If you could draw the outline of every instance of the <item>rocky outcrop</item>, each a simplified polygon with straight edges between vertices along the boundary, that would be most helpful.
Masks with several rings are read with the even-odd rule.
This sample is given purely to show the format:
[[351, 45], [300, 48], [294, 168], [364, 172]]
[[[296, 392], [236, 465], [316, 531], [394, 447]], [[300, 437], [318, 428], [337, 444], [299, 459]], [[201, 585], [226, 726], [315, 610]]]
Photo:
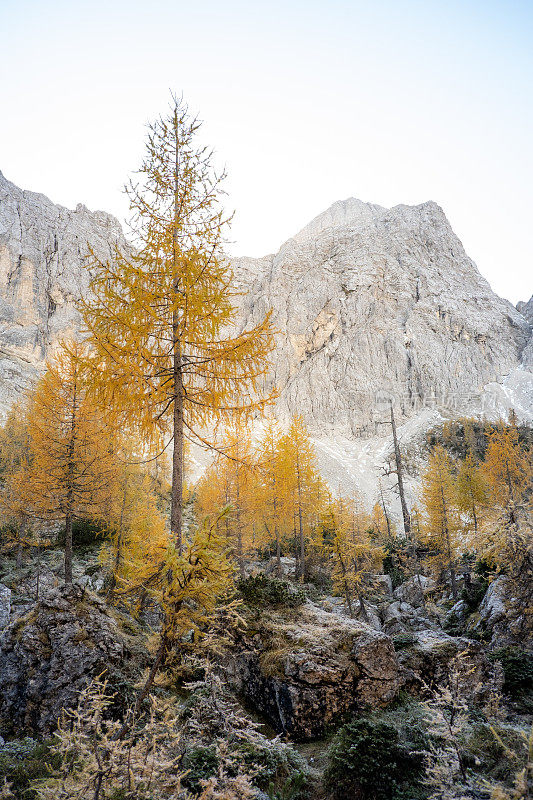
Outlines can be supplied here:
[[74, 211], [56, 205], [43, 195], [19, 189], [0, 174], [0, 414], [4, 415], [11, 404], [34, 379], [50, 349], [60, 337], [78, 331], [79, 320], [73, 304], [87, 288], [89, 277], [86, 267], [89, 243], [98, 257], [110, 258], [116, 245], [126, 246], [120, 225], [114, 217], [102, 211], [91, 212], [80, 203]]
[[344, 714], [357, 708], [385, 706], [394, 699], [399, 685], [398, 664], [391, 639], [364, 623], [324, 611], [308, 602], [291, 621], [264, 612], [259, 620], [249, 623], [245, 636], [240, 640], [228, 665], [228, 676], [233, 685], [256, 710], [265, 715], [277, 731], [290, 734], [294, 739], [307, 740], [321, 735], [328, 726], [341, 719]]
[[[387, 209], [351, 198], [333, 205], [282, 246], [277, 254], [259, 259], [233, 259], [237, 287], [244, 293], [242, 321], [255, 322], [271, 307], [278, 336], [270, 380], [279, 386], [278, 417], [301, 413], [315, 432], [349, 436], [382, 433], [378, 425], [390, 398], [394, 400], [399, 416], [410, 417], [426, 406], [481, 412], [483, 386], [501, 380], [517, 367], [530, 336], [531, 323], [510, 304], [495, 295], [466, 254], [443, 213], [435, 203]], [[4, 411], [42, 365], [43, 359], [58, 337], [76, 329], [78, 322], [73, 302], [87, 287], [86, 257], [89, 243], [99, 257], [110, 258], [116, 245], [127, 247], [118, 221], [104, 212], [91, 212], [81, 204], [73, 211], [55, 205], [43, 195], [21, 190], [0, 175], [0, 406]], [[529, 303], [520, 308], [528, 316]]]
[[528, 342], [523, 352], [522, 357], [523, 364], [527, 368], [533, 369], [533, 295], [528, 302], [519, 302], [517, 305], [517, 309], [521, 314], [529, 323], [532, 327], [532, 331]]
[[85, 687], [92, 678], [104, 673], [109, 679], [111, 689], [117, 690], [117, 704], [126, 700], [138, 670], [145, 664], [146, 654], [135, 640], [125, 631], [120, 619], [109, 611], [102, 600], [75, 586], [51, 590], [27, 613], [12, 620], [0, 637], [0, 733], [4, 735], [27, 731], [45, 734], [54, 729], [63, 708], [70, 708], [76, 704], [79, 691]]
[[500, 380], [520, 365], [521, 354], [529, 338], [530, 324], [511, 304], [493, 294], [453, 232], [441, 208], [430, 202], [412, 207], [402, 205], [389, 209], [351, 199], [335, 204], [282, 246], [278, 253], [263, 260], [237, 259], [233, 266], [251, 285], [244, 306], [244, 319], [255, 322], [272, 306], [273, 322], [279, 332], [272, 379], [281, 390], [278, 413], [288, 415], [298, 410], [316, 431], [353, 436], [383, 434], [379, 424], [391, 398], [394, 402], [399, 416], [410, 417], [425, 407], [437, 406], [454, 411], [481, 412], [483, 385]]
[[394, 597], [398, 600], [412, 605], [416, 607], [422, 606], [426, 597], [436, 590], [437, 586], [436, 581], [430, 577], [422, 575], [416, 575], [399, 585], [394, 591]]
[[490, 640], [491, 648], [495, 649], [511, 645], [533, 649], [533, 633], [530, 616], [524, 609], [523, 603], [517, 603], [506, 576], [501, 575], [491, 582], [479, 607], [479, 613], [473, 616], [468, 623], [468, 628], [475, 631], [486, 639]]
[[458, 694], [470, 703], [484, 703], [492, 693], [501, 690], [503, 679], [501, 668], [488, 660], [480, 643], [466, 638], [450, 636], [442, 631], [426, 630], [413, 634], [407, 647], [399, 649], [398, 656], [402, 669], [402, 681], [405, 688], [415, 695], [424, 695], [452, 683]]

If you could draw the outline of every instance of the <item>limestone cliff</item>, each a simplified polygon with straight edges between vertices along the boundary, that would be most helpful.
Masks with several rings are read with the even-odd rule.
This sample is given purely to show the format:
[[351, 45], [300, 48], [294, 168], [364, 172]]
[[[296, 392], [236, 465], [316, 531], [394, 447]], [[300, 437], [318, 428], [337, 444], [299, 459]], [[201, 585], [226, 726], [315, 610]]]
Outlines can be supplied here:
[[102, 211], [91, 212], [81, 204], [72, 211], [54, 204], [43, 195], [21, 190], [0, 174], [0, 412], [2, 416], [24, 388], [34, 379], [48, 352], [60, 336], [76, 330], [80, 321], [72, 303], [87, 288], [88, 274], [84, 267], [89, 242], [99, 256], [109, 256], [116, 244], [125, 245], [120, 225], [114, 217]]
[[236, 259], [235, 270], [251, 283], [244, 310], [246, 320], [257, 320], [269, 306], [274, 309], [274, 323], [279, 331], [273, 378], [281, 390], [279, 413], [302, 412], [316, 431], [348, 435], [377, 435], [389, 398], [394, 400], [399, 413], [408, 419], [425, 407], [438, 407], [470, 413], [482, 413], [484, 385], [501, 381], [518, 367], [532, 326], [510, 303], [496, 296], [467, 255], [440, 208], [434, 203], [386, 209], [352, 199], [335, 204], [282, 246], [277, 254], [261, 260]]
[[[256, 321], [272, 306], [278, 336], [270, 379], [281, 389], [277, 412], [281, 419], [295, 412], [303, 414], [312, 431], [320, 438], [382, 435], [383, 411], [393, 399], [400, 421], [433, 410], [499, 414], [513, 404], [522, 416], [530, 414], [531, 373], [517, 369], [531, 333], [531, 321], [491, 291], [453, 232], [442, 210], [434, 203], [387, 209], [351, 198], [335, 204], [282, 246], [277, 254], [258, 259], [233, 259], [236, 280], [243, 293], [242, 324]], [[118, 221], [104, 212], [91, 212], [80, 204], [73, 212], [54, 204], [43, 195], [21, 190], [0, 175], [0, 412], [4, 413], [20, 391], [34, 378], [57, 337], [76, 329], [79, 321], [72, 302], [87, 288], [88, 274], [84, 266], [89, 242], [99, 256], [108, 258], [116, 245], [127, 247]]]

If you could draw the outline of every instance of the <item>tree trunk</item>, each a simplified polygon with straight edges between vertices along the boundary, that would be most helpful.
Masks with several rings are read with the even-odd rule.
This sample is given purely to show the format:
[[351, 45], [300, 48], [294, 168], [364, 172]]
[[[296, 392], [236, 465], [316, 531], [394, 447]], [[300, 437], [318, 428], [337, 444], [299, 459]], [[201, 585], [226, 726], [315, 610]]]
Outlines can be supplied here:
[[455, 568], [453, 562], [451, 547], [451, 543], [447, 517], [447, 508], [443, 489], [441, 484], [441, 498], [443, 518], [443, 530], [445, 537], [447, 550], [449, 571], [453, 598], [456, 603], [458, 599], [458, 594]]
[[275, 529], [276, 549], [276, 568], [277, 576], [280, 577], [282, 576], [281, 554], [280, 539], [278, 526], [276, 525]]
[[403, 480], [403, 469], [399, 444], [397, 436], [395, 419], [393, 410], [392, 401], [391, 403], [391, 423], [393, 435], [394, 448], [396, 468], [398, 487], [400, 497], [403, 521], [405, 535], [409, 540], [411, 529], [411, 523], [406, 501]]
[[[240, 477], [239, 464], [237, 460], [235, 471], [235, 475], [236, 479], [235, 484], [236, 514], [237, 536], [237, 561], [241, 578], [245, 578], [242, 526], [242, 510], [240, 506]], [[237, 449], [237, 456], [239, 456], [239, 452]]]
[[303, 530], [302, 502], [301, 485], [301, 478], [298, 459], [297, 458], [298, 502], [299, 537], [300, 555], [300, 572], [301, 582], [305, 584], [306, 574], [305, 547], [305, 542]]
[[27, 526], [27, 519], [24, 514], [21, 519], [20, 523], [18, 527], [18, 537], [16, 555], [16, 565], [17, 569], [21, 569], [22, 563], [23, 541]]
[[[180, 308], [174, 308], [172, 320], [173, 336], [173, 361], [172, 366], [173, 388], [173, 446], [171, 496], [171, 536], [180, 555], [183, 549], [182, 533], [183, 519], [184, 437], [184, 401], [182, 351], [181, 347]], [[179, 272], [180, 260], [178, 231], [179, 227], [179, 193], [180, 162], [179, 141], [177, 135], [177, 114], [174, 110], [175, 138], [174, 206], [173, 245], [173, 291], [177, 296], [180, 292], [180, 277]]]
[[363, 618], [366, 623], [369, 623], [369, 618], [365, 603], [362, 595], [359, 591], [358, 595], [358, 599], [360, 604], [360, 610]]
[[70, 512], [66, 514], [65, 521], [65, 548], [64, 559], [65, 581], [66, 585], [72, 585], [72, 567], [73, 545], [72, 515]]
[[184, 438], [183, 391], [183, 379], [181, 357], [181, 349], [178, 334], [179, 323], [177, 311], [174, 311], [174, 337], [175, 335], [173, 358], [173, 391], [174, 397], [173, 406], [173, 446], [172, 469], [171, 500], [171, 535], [180, 555], [183, 549], [182, 534], [183, 506], [183, 488], [184, 466], [183, 452]]

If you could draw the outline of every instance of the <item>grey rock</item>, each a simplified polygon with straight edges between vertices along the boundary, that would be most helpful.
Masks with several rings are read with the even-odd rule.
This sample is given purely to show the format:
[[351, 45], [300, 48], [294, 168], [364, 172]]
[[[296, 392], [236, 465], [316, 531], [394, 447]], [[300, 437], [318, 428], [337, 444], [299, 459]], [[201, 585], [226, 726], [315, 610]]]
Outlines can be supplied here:
[[484, 703], [491, 693], [501, 690], [503, 679], [501, 668], [489, 661], [481, 644], [463, 637], [452, 637], [442, 631], [425, 630], [414, 634], [416, 640], [411, 646], [399, 651], [398, 658], [403, 670], [404, 686], [414, 694], [419, 695], [445, 685], [452, 681], [464, 698], [473, 703]]
[[505, 600], [506, 592], [506, 580], [505, 576], [501, 575], [494, 580], [489, 586], [484, 596], [479, 609], [480, 619], [486, 628], [492, 629], [498, 623], [505, 621], [507, 614], [507, 609]]
[[387, 574], [380, 574], [375, 579], [375, 585], [376, 589], [386, 595], [391, 596], [393, 593], [393, 589], [391, 576]]
[[399, 586], [394, 590], [393, 594], [396, 599], [410, 604], [415, 607], [420, 607], [424, 597], [428, 595], [436, 589], [436, 581], [429, 577], [421, 575], [419, 576], [413, 576]]
[[114, 217], [102, 211], [91, 212], [80, 204], [72, 211], [54, 204], [44, 195], [19, 189], [0, 174], [0, 413], [3, 417], [10, 406], [35, 379], [58, 339], [78, 331], [79, 317], [73, 303], [87, 290], [90, 275], [86, 268], [89, 243], [99, 258], [112, 258], [115, 245], [126, 246], [120, 225]]
[[255, 708], [266, 716], [277, 731], [290, 734], [295, 739], [305, 740], [320, 736], [328, 725], [341, 719], [344, 714], [360, 706], [380, 707], [392, 701], [398, 690], [398, 663], [391, 639], [363, 622], [328, 612], [308, 602], [301, 610], [297, 620], [283, 620], [279, 615], [271, 619], [267, 613], [238, 642], [227, 667], [229, 681]]
[[281, 391], [277, 414], [288, 416], [298, 410], [318, 434], [381, 436], [380, 423], [389, 400], [394, 400], [399, 419], [411, 417], [425, 407], [436, 406], [453, 411], [481, 412], [483, 385], [500, 380], [520, 365], [522, 351], [529, 340], [531, 325], [510, 303], [496, 296], [468, 257], [440, 207], [431, 202], [412, 207], [402, 205], [389, 209], [351, 199], [336, 203], [283, 245], [277, 254], [261, 259], [237, 259], [232, 263], [243, 287], [250, 287], [242, 309], [245, 322], [258, 321], [270, 306], [273, 310], [273, 321], [279, 333], [272, 377]]
[[0, 630], [6, 627], [9, 621], [11, 609], [11, 590], [6, 586], [0, 583]]
[[14, 618], [0, 637], [0, 730], [3, 735], [31, 731], [44, 735], [54, 729], [63, 708], [70, 708], [76, 704], [78, 693], [95, 677], [105, 672], [111, 688], [118, 689], [117, 703], [126, 702], [125, 686], [133, 683], [141, 669], [147, 662], [147, 655], [135, 640], [121, 629], [116, 615], [106, 609], [105, 604], [78, 586], [50, 590], [26, 614]]

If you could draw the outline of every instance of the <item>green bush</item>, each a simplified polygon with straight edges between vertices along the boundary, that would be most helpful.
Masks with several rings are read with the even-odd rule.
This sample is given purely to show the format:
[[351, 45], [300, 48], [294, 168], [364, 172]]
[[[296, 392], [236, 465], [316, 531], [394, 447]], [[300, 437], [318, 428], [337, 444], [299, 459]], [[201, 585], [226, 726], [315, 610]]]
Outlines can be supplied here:
[[16, 798], [23, 800], [30, 800], [36, 796], [34, 791], [29, 788], [31, 782], [38, 779], [47, 777], [49, 773], [48, 764], [52, 768], [59, 768], [60, 756], [52, 754], [48, 745], [29, 738], [14, 740], [3, 745], [0, 749], [0, 786], [2, 786], [5, 780], [12, 785], [12, 790]]
[[[89, 519], [75, 519], [72, 526], [73, 530], [73, 548], [80, 548], [87, 547], [101, 542], [108, 534], [108, 530], [104, 523]], [[58, 532], [57, 542], [60, 546], [64, 546], [65, 542], [65, 529], [64, 527]]]
[[412, 633], [406, 632], [404, 633], [400, 633], [392, 636], [392, 640], [394, 648], [397, 651], [408, 648], [412, 646], [418, 642], [417, 636]]
[[509, 697], [526, 705], [529, 710], [533, 710], [533, 652], [510, 646], [493, 651], [490, 655], [491, 660], [501, 662], [504, 673], [503, 693]]
[[295, 800], [300, 797], [307, 782], [307, 766], [304, 760], [294, 748], [277, 740], [270, 741], [265, 740], [264, 744], [248, 742], [237, 742], [235, 746], [235, 752], [238, 762], [245, 766], [246, 771], [253, 775], [253, 782], [261, 791], [266, 791], [273, 800]]
[[399, 555], [403, 548], [403, 543], [397, 540], [393, 540], [385, 545], [386, 555], [383, 561], [383, 569], [384, 573], [390, 576], [394, 590], [408, 578], [406, 574], [399, 565]]
[[362, 718], [350, 722], [342, 727], [336, 736], [328, 753], [328, 763], [324, 775], [326, 786], [337, 800], [403, 800], [403, 798], [417, 796], [413, 793], [420, 786], [423, 773], [423, 755], [410, 749], [407, 745], [401, 742], [397, 728], [392, 724], [367, 718]]
[[194, 792], [199, 792], [201, 789], [201, 780], [207, 780], [217, 774], [219, 764], [215, 748], [216, 747], [212, 746], [198, 746], [187, 751], [184, 755], [182, 765], [186, 773], [183, 779], [183, 784]]
[[306, 600], [306, 595], [304, 591], [283, 580], [268, 576], [263, 573], [259, 573], [242, 579], [237, 584], [238, 590], [245, 603], [249, 606], [283, 606], [293, 608], [303, 604]]
[[494, 780], [511, 783], [523, 765], [527, 757], [527, 740], [515, 730], [493, 723], [477, 722], [473, 725], [471, 733], [465, 742], [463, 756], [465, 764], [472, 769]]

